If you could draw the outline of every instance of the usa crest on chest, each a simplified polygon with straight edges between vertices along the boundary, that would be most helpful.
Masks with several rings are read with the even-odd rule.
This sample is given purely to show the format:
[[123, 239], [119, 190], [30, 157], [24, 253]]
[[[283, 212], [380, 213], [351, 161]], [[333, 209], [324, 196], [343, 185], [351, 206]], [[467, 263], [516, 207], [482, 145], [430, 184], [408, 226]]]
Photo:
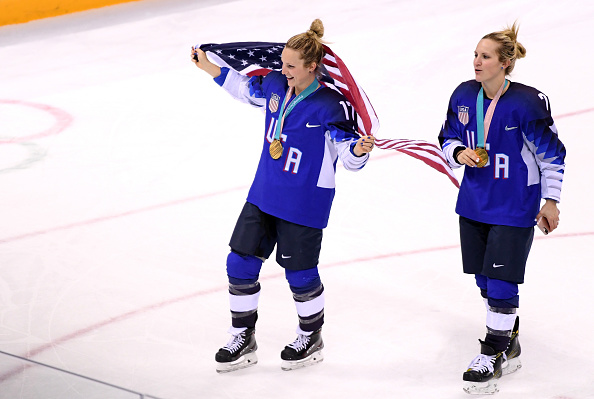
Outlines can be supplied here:
[[464, 125], [468, 124], [469, 122], [469, 107], [467, 106], [458, 106], [458, 120]]

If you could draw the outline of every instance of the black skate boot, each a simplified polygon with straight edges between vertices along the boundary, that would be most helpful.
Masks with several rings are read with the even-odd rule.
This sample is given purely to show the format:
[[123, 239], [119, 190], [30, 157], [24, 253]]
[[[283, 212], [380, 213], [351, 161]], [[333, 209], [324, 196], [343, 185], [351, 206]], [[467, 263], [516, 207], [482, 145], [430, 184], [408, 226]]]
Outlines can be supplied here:
[[512, 373], [516, 371], [522, 367], [519, 357], [521, 353], [521, 348], [519, 340], [519, 317], [517, 317], [515, 322], [510, 341], [508, 347], [504, 353], [504, 359], [502, 363], [502, 375], [506, 375]]
[[502, 373], [503, 352], [497, 352], [490, 346], [479, 340], [481, 344], [481, 354], [476, 357], [470, 364], [468, 370], [463, 375], [464, 385], [463, 390], [470, 394], [492, 394], [499, 391], [496, 380], [500, 378]]
[[319, 329], [308, 336], [299, 334], [294, 342], [286, 346], [284, 350], [281, 353], [281, 358], [283, 361], [281, 367], [285, 371], [297, 369], [315, 364], [323, 360], [323, 355], [321, 351], [324, 346], [321, 334], [321, 329]]
[[255, 338], [255, 328], [249, 328], [232, 337], [229, 342], [216, 353], [215, 358], [217, 365], [217, 372], [222, 373], [229, 372], [249, 367], [255, 365], [257, 362], [256, 349], [257, 351], [257, 344]]

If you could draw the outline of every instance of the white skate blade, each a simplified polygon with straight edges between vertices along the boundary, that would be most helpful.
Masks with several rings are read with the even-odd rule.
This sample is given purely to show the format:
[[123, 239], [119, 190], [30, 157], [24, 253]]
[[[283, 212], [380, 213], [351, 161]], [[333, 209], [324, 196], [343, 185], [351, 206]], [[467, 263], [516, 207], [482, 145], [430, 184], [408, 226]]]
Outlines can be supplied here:
[[499, 391], [497, 384], [497, 382], [492, 379], [486, 382], [480, 382], [464, 381], [463, 389], [466, 393], [478, 395], [493, 394]]
[[258, 361], [257, 356], [255, 351], [246, 354], [242, 356], [235, 361], [234, 362], [222, 363], [217, 362], [217, 367], [216, 369], [217, 373], [226, 373], [246, 368], [255, 365]]
[[506, 366], [502, 368], [502, 376], [510, 374], [515, 372], [522, 367], [522, 366], [521, 362], [519, 358], [515, 358], [507, 360], [506, 365]]
[[321, 351], [316, 351], [309, 356], [301, 360], [294, 361], [290, 361], [284, 360], [281, 365], [282, 370], [287, 371], [293, 370], [301, 368], [310, 366], [320, 362], [324, 359], [323, 355]]

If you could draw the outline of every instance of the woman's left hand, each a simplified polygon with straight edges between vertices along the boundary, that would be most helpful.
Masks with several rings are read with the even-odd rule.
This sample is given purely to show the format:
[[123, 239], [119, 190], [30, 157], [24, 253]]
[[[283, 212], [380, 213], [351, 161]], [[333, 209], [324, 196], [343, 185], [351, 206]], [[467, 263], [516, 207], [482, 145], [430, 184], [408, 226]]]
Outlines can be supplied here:
[[551, 199], [547, 199], [545, 203], [538, 214], [537, 214], [536, 218], [538, 221], [540, 217], [544, 217], [547, 221], [550, 228], [549, 232], [553, 231], [558, 227], [559, 221], [559, 216], [560, 212], [557, 207], [557, 202]]
[[354, 154], [357, 156], [361, 156], [372, 151], [374, 147], [375, 138], [372, 136], [363, 136], [358, 140], [354, 148], [353, 149]]

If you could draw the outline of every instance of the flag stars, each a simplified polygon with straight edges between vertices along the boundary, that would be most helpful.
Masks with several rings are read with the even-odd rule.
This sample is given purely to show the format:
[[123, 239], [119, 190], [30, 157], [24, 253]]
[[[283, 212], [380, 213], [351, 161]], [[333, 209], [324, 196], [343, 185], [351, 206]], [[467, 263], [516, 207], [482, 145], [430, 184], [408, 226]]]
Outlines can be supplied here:
[[263, 56], [259, 59], [263, 62], [267, 60], [268, 59], [264, 56]]
[[254, 56], [254, 51], [248, 51], [248, 56], [250, 57]]

